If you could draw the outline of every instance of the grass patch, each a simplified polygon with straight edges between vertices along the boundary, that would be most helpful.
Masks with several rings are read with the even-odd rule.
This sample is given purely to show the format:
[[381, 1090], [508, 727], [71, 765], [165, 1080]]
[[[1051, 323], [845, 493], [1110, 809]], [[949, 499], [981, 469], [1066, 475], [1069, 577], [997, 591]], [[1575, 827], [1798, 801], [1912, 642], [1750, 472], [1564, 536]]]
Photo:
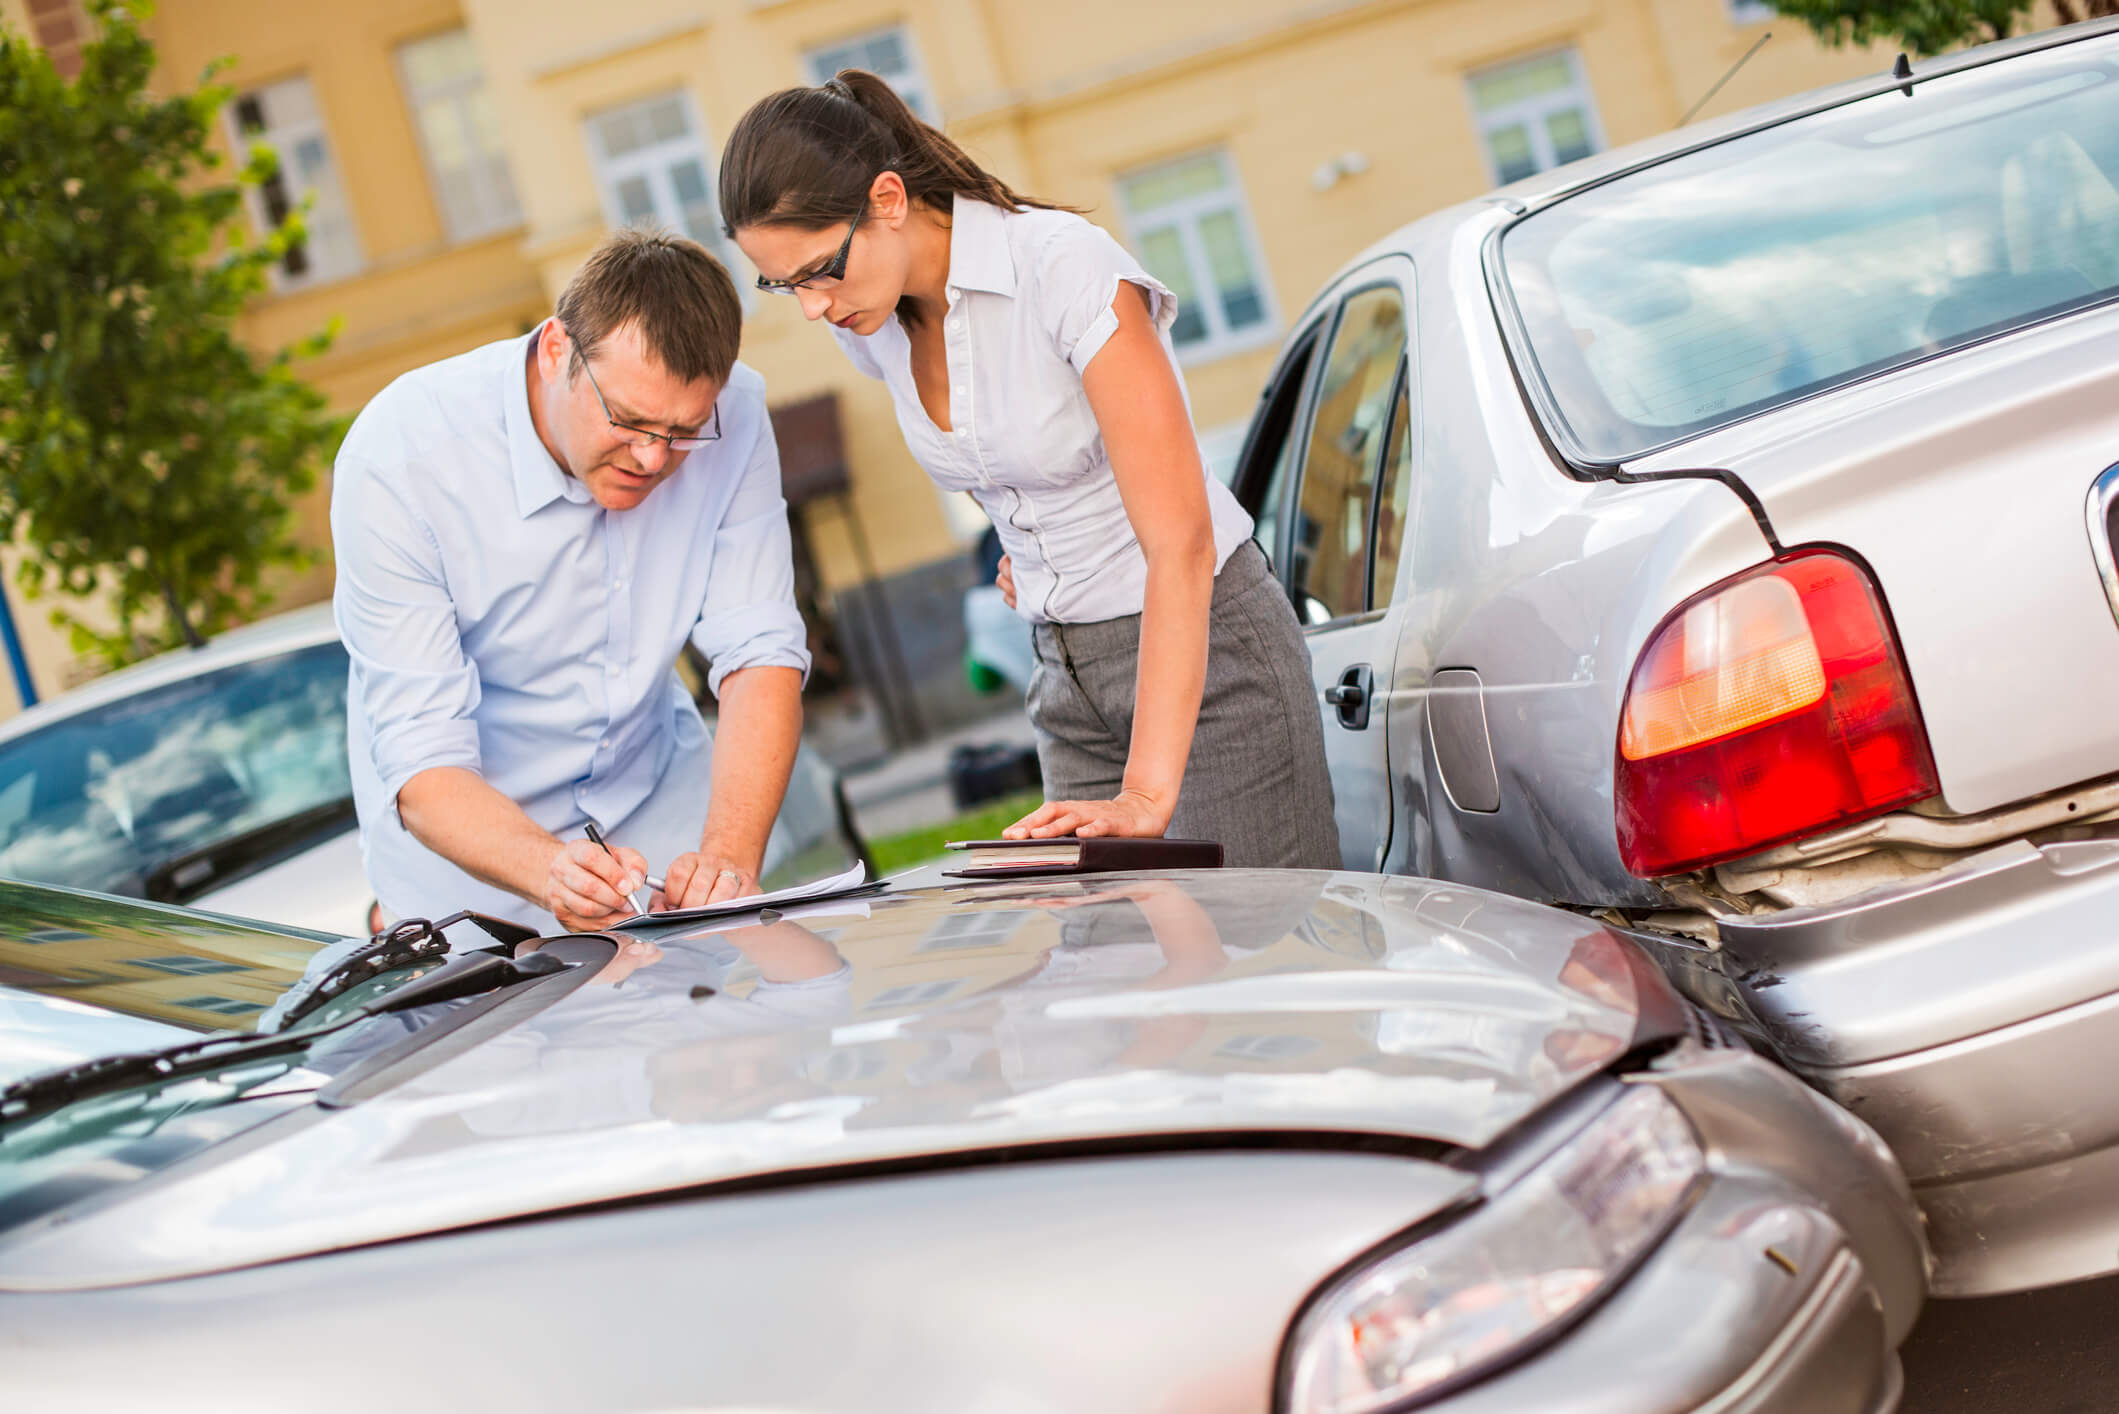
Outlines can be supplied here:
[[868, 841], [878, 878], [943, 857], [945, 841], [997, 838], [1003, 829], [1043, 803], [1042, 792], [1032, 791], [1003, 798], [936, 825]]

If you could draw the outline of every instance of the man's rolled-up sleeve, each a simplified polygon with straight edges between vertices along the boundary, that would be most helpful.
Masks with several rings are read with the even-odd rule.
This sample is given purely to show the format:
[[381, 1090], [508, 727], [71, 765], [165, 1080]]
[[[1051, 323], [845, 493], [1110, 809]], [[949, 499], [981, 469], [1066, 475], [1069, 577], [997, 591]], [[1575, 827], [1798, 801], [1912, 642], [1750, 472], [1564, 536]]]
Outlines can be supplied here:
[[732, 672], [761, 665], [797, 668], [806, 683], [810, 662], [806, 630], [795, 601], [788, 509], [782, 497], [777, 443], [762, 405], [758, 412], [759, 432], [741, 479], [714, 538], [712, 566], [700, 615], [690, 639], [709, 662], [708, 687], [718, 698], [723, 680]]
[[353, 665], [351, 684], [367, 727], [370, 761], [393, 812], [401, 788], [420, 771], [448, 765], [481, 770], [481, 757], [474, 713], [482, 696], [476, 668], [464, 652], [439, 548], [431, 530], [387, 480], [370, 468], [341, 460], [335, 472], [331, 517], [337, 572], [333, 614]]

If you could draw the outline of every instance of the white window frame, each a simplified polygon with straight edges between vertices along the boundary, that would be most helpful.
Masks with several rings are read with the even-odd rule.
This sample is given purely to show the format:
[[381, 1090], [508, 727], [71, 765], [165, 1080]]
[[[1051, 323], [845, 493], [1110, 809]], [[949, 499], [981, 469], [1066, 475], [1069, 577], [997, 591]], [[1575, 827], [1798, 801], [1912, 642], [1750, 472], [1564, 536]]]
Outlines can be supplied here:
[[[1503, 178], [1488, 138], [1493, 131], [1520, 124], [1528, 130], [1540, 173], [1560, 165], [1544, 121], [1554, 112], [1577, 107], [1583, 112], [1594, 153], [1606, 151], [1609, 146], [1581, 54], [1574, 45], [1522, 55], [1474, 71], [1466, 75], [1465, 94], [1473, 112], [1481, 152], [1491, 181], [1500, 186]], [[1489, 109], [1480, 108], [1473, 80], [1557, 55], [1566, 58], [1573, 81], [1567, 88]]]
[[[657, 222], [670, 231], [693, 237], [681, 220], [682, 209], [669, 178], [670, 165], [680, 156], [696, 157], [705, 174], [707, 192], [715, 214], [702, 243], [729, 269], [746, 312], [751, 308], [754, 270], [722, 232], [718, 201], [718, 169], [702, 118], [690, 88], [682, 84], [647, 92], [584, 114], [581, 121], [607, 223], [614, 230], [628, 224], [618, 192], [619, 182], [637, 174], [647, 180]], [[689, 129], [686, 136], [661, 140], [613, 159], [604, 151], [600, 121], [616, 112], [655, 104], [674, 94], [679, 99]]]
[[[252, 138], [243, 132], [237, 109], [242, 99], [293, 83], [305, 85], [317, 117], [312, 121], [266, 129], [260, 136], [280, 158], [283, 181], [293, 175], [289, 155], [298, 141], [314, 134], [324, 145], [334, 189], [330, 194], [319, 189], [309, 215], [313, 216], [335, 198], [343, 240], [326, 246], [313, 238], [303, 244], [310, 268], [299, 275], [289, 274], [283, 262], [275, 262], [270, 277], [274, 290], [291, 293], [357, 275], [365, 264], [357, 225], [315, 85], [306, 73], [298, 73], [241, 88], [223, 110], [231, 147], [239, 164], [248, 160]], [[265, 235], [273, 229], [260, 189], [247, 187], [244, 195], [256, 230]], [[292, 208], [299, 210], [307, 192], [291, 192]], [[327, 252], [333, 257], [329, 262], [319, 257]]]
[[939, 103], [910, 24], [897, 21], [808, 46], [803, 50], [803, 67], [811, 83], [821, 85], [845, 65], [826, 66], [825, 59], [828, 52], [866, 43], [893, 32], [897, 34], [907, 63], [902, 76], [873, 70], [890, 85], [916, 114], [929, 124], [939, 126], [942, 120]]
[[[1143, 229], [1175, 223], [1207, 334], [1193, 343], [1176, 345], [1179, 362], [1187, 368], [1279, 342], [1281, 324], [1271, 274], [1234, 158], [1225, 145], [1201, 148], [1118, 173], [1114, 180], [1131, 249], [1137, 254], [1141, 248], [1140, 234]], [[1258, 281], [1262, 318], [1250, 327], [1234, 332], [1227, 327], [1219, 296], [1197, 227], [1200, 217], [1231, 210]], [[1141, 211], [1127, 197], [1128, 183], [1166, 167], [1192, 161], [1211, 154], [1220, 162], [1224, 182], [1221, 188]]]
[[421, 45], [468, 32], [461, 27], [398, 44], [393, 56], [437, 206], [451, 243], [466, 243], [522, 226], [524, 219], [505, 147], [486, 155], [498, 160], [498, 183], [475, 165], [470, 174], [476, 210], [463, 212], [451, 209], [445, 194], [436, 157], [428, 144], [423, 109], [447, 105], [470, 147], [476, 149], [476, 128], [467, 109], [467, 101], [486, 87], [483, 66], [476, 75], [451, 79], [424, 92], [415, 86], [407, 60], [410, 51]]
[[1778, 13], [1772, 5], [1762, 0], [1724, 0], [1725, 8], [1730, 22], [1736, 27], [1745, 27], [1765, 23], [1777, 18]]

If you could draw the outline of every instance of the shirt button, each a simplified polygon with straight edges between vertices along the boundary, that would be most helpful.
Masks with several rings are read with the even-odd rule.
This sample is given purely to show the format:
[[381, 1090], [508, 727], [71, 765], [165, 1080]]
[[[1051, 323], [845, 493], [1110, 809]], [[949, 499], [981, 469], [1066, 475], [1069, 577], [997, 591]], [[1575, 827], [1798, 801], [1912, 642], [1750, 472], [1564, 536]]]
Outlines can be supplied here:
[[610, 741], [606, 738], [598, 743], [600, 750], [608, 750], [610, 746]]
[[964, 438], [969, 436], [969, 428], [960, 426], [955, 429], [955, 435], [959, 438]]
[[619, 664], [615, 663], [607, 664], [606, 669], [607, 675], [614, 677], [620, 676], [622, 670]]
[[614, 579], [611, 583], [612, 590], [622, 590], [625, 582], [621, 579]]

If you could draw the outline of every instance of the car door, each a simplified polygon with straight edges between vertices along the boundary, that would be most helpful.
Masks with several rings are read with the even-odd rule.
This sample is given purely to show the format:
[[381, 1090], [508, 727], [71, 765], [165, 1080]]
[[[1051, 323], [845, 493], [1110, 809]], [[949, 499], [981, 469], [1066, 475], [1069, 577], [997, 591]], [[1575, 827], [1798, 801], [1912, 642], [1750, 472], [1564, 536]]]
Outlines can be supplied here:
[[1395, 259], [1351, 276], [1319, 322], [1297, 338], [1266, 395], [1245, 452], [1238, 483], [1256, 509], [1260, 536], [1303, 624], [1323, 721], [1343, 862], [1349, 869], [1378, 869], [1391, 839], [1392, 819], [1387, 723], [1396, 631], [1389, 612], [1411, 483], [1410, 384], [1407, 356], [1410, 265]]

